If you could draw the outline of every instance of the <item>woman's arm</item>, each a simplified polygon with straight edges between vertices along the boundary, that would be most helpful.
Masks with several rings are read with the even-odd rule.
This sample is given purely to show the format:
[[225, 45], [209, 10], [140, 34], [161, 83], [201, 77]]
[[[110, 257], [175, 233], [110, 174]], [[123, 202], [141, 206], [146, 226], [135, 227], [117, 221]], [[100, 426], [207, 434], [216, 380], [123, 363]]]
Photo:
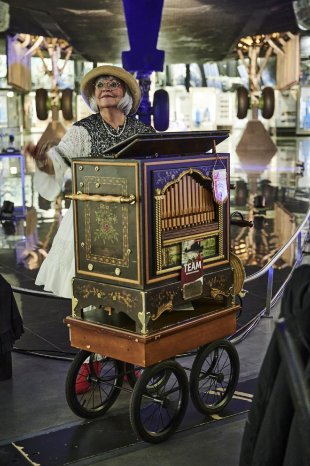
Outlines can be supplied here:
[[39, 151], [33, 144], [29, 144], [25, 147], [24, 152], [28, 151], [29, 155], [33, 157], [36, 162], [37, 169], [34, 178], [34, 186], [41, 196], [48, 200], [52, 200], [58, 195], [62, 188], [65, 174], [70, 166], [71, 160], [73, 158], [89, 156], [91, 147], [87, 130], [79, 126], [72, 126], [57, 145], [47, 150], [48, 144]]

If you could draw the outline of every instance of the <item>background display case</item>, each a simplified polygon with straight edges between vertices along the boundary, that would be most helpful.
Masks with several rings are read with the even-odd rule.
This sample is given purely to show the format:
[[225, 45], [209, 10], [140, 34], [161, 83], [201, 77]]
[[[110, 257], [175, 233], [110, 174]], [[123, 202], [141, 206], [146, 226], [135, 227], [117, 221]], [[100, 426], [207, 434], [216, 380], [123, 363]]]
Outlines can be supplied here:
[[22, 217], [26, 215], [25, 200], [25, 189], [24, 166], [24, 157], [19, 153], [0, 153], [0, 206], [2, 206], [4, 201], [9, 201], [14, 203], [14, 215], [18, 217]]
[[297, 105], [297, 122], [296, 133], [303, 135], [310, 135], [310, 86], [301, 86], [299, 90], [298, 100]]

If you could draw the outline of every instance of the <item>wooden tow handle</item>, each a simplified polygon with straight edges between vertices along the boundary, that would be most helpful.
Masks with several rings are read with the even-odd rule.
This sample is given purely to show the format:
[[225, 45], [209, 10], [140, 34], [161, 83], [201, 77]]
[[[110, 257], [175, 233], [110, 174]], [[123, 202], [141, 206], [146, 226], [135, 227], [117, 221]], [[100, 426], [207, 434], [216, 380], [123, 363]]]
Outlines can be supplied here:
[[76, 193], [78, 194], [69, 194], [65, 196], [65, 198], [73, 200], [86, 201], [98, 202], [115, 203], [121, 203], [134, 204], [136, 201], [136, 197], [132, 194], [126, 197], [124, 196], [102, 195], [95, 195], [97, 194], [92, 195], [80, 193]]

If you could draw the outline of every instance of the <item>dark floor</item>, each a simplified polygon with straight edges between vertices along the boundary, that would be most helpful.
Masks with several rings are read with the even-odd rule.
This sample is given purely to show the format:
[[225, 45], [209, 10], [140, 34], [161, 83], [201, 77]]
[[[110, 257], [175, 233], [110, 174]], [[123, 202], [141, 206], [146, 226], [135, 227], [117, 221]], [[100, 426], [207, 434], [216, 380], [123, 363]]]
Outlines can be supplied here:
[[[212, 465], [217, 463], [222, 464], [237, 465], [243, 429], [253, 393], [257, 375], [273, 330], [274, 319], [262, 319], [253, 332], [243, 341], [237, 345], [241, 370], [236, 394], [225, 410], [213, 419], [198, 413], [190, 403], [180, 429], [163, 445], [152, 445], [139, 441], [131, 427], [129, 417], [130, 393], [123, 392], [113, 407], [100, 419], [89, 421], [78, 418], [69, 408], [65, 396], [65, 380], [75, 350], [70, 347], [67, 328], [61, 320], [70, 313], [70, 301], [66, 300], [42, 298], [16, 293], [16, 298], [23, 314], [25, 333], [16, 343], [16, 348], [27, 350], [25, 354], [13, 351], [13, 374], [12, 379], [0, 382], [1, 417], [5, 425], [0, 434], [0, 464], [22, 464], [29, 460], [36, 464], [56, 466], [66, 464], [119, 464], [125, 460], [137, 464], [149, 464], [186, 465], [191, 458], [196, 464]], [[0, 272], [15, 285], [34, 289], [33, 280], [36, 272], [14, 267], [14, 254], [9, 250], [2, 250]], [[192, 357], [178, 359], [183, 364], [191, 366]], [[273, 316], [277, 315], [278, 307], [273, 310]], [[223, 441], [226, 448], [221, 447]], [[28, 460], [22, 455], [28, 455]]]
[[[23, 454], [27, 454], [33, 463], [55, 466], [65, 464], [109, 464], [117, 465], [124, 461], [137, 465], [141, 464], [188, 465], [190, 460], [200, 465], [228, 464], [232, 466], [237, 465], [241, 439], [247, 412], [249, 408], [256, 378], [274, 326], [274, 319], [262, 319], [253, 332], [242, 342], [237, 345], [241, 369], [237, 398], [239, 404], [234, 411], [230, 405], [213, 422], [197, 412], [190, 404], [180, 429], [163, 445], [152, 445], [139, 441], [130, 426], [128, 408], [130, 397], [128, 393], [122, 393], [114, 406], [99, 420], [91, 421], [81, 420], [70, 411], [65, 398], [65, 380], [70, 362], [66, 361], [13, 353], [13, 379], [0, 382], [1, 416], [4, 423], [0, 436], [0, 464], [24, 464], [18, 449], [23, 446]], [[273, 314], [277, 315], [277, 309], [273, 309]]]
[[[65, 396], [65, 381], [75, 350], [69, 346], [68, 330], [61, 320], [70, 313], [70, 300], [43, 298], [15, 293], [16, 299], [23, 314], [25, 333], [15, 344], [15, 348], [26, 350], [25, 354], [13, 351], [13, 375], [11, 379], [0, 382], [1, 416], [4, 426], [0, 434], [0, 464], [24, 464], [27, 460], [46, 466], [56, 466], [66, 464], [118, 464], [125, 459], [141, 465], [147, 459], [147, 464], [188, 464], [189, 454], [196, 464], [238, 464], [238, 457], [244, 424], [254, 391], [255, 381], [273, 329], [274, 319], [262, 319], [253, 332], [243, 341], [237, 345], [241, 370], [236, 395], [226, 408], [215, 420], [201, 414], [190, 404], [180, 428], [164, 445], [151, 445], [140, 441], [131, 428], [129, 416], [130, 393], [123, 392], [113, 407], [99, 420], [89, 421], [78, 418], [69, 408]], [[14, 267], [14, 254], [9, 250], [2, 250], [0, 271], [12, 284], [33, 289], [33, 280], [36, 272]], [[184, 365], [191, 366], [193, 356], [178, 359]], [[225, 441], [225, 450], [219, 446]], [[277, 309], [273, 309], [273, 315], [277, 315]], [[21, 455], [28, 455], [28, 460]]]

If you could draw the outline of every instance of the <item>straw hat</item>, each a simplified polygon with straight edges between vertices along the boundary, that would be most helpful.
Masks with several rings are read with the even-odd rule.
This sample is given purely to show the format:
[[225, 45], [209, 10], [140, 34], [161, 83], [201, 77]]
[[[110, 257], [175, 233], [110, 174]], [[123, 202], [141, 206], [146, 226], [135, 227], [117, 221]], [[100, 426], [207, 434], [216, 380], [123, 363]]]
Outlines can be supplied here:
[[132, 96], [133, 100], [133, 104], [129, 114], [134, 114], [138, 109], [140, 103], [141, 97], [141, 93], [139, 85], [136, 79], [128, 72], [122, 68], [110, 65], [104, 65], [95, 68], [88, 72], [82, 79], [80, 87], [82, 97], [90, 108], [89, 98], [94, 95], [94, 83], [97, 78], [104, 75], [113, 76], [123, 81], [127, 86]]

